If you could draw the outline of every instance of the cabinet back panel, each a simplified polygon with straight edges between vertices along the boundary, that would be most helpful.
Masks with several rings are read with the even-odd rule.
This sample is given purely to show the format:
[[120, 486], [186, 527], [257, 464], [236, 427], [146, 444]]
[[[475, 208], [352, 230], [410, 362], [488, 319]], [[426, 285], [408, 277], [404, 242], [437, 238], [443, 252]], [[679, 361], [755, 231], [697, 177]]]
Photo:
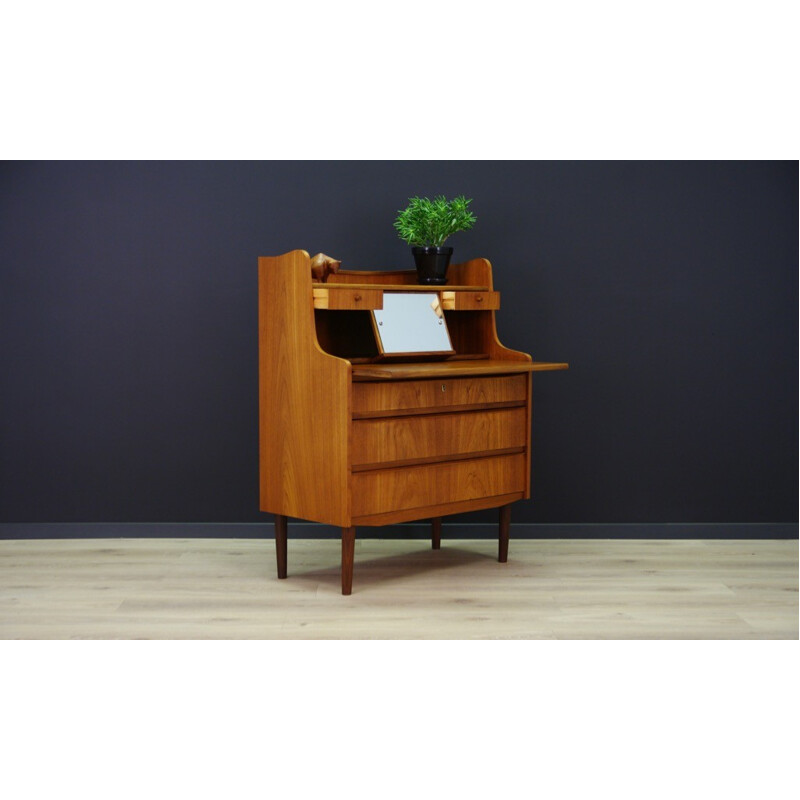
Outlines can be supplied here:
[[329, 310], [315, 310], [314, 315], [318, 342], [325, 352], [343, 358], [371, 358], [379, 355], [369, 311]]

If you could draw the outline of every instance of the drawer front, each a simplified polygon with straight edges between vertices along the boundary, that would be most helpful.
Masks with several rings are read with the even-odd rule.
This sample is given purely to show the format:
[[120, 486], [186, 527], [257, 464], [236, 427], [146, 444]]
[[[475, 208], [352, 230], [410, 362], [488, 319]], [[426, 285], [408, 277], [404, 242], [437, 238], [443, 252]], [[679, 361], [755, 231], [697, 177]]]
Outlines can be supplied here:
[[385, 513], [525, 491], [526, 462], [524, 454], [509, 455], [357, 473], [352, 474], [352, 513], [354, 517]]
[[500, 307], [500, 296], [498, 292], [487, 291], [487, 292], [445, 292], [442, 292], [442, 307], [446, 310], [498, 310]]
[[455, 455], [525, 447], [526, 443], [526, 408], [515, 408], [434, 415], [412, 416], [355, 420], [353, 424], [352, 451], [351, 462], [355, 470], [358, 466], [369, 465], [373, 468], [394, 462], [424, 459], [447, 458]]
[[527, 387], [527, 375], [512, 375], [475, 378], [449, 378], [413, 381], [375, 382], [353, 383], [353, 417], [360, 417], [401, 415], [407, 413], [420, 413], [427, 409], [435, 410], [455, 406], [479, 405], [499, 403], [525, 403]]
[[314, 307], [323, 309], [336, 310], [383, 309], [383, 294], [382, 290], [360, 289], [332, 289], [328, 288], [322, 289], [313, 289], [314, 299]]

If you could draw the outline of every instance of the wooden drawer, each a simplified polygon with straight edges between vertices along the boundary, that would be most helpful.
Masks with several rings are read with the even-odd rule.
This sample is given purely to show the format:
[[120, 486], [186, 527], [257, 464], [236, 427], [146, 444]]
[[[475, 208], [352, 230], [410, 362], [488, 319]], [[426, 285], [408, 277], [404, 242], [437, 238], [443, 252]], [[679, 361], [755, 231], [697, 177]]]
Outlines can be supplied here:
[[519, 405], [526, 402], [527, 375], [509, 375], [466, 378], [447, 378], [426, 380], [365, 382], [353, 384], [353, 418], [389, 416], [424, 413], [451, 408], [474, 406], [485, 407], [496, 404]]
[[440, 296], [443, 310], [498, 310], [500, 306], [500, 296], [498, 292], [488, 291], [483, 292], [443, 291]]
[[353, 427], [351, 462], [355, 471], [411, 461], [446, 459], [457, 455], [484, 454], [488, 451], [516, 449], [520, 451], [526, 446], [526, 407], [458, 413], [354, 420]]
[[351, 477], [353, 517], [400, 511], [525, 491], [526, 463], [524, 454], [499, 456], [356, 473]]
[[358, 289], [340, 288], [333, 289], [325, 288], [313, 288], [314, 308], [336, 310], [383, 309], [383, 292], [379, 290], [356, 288]]

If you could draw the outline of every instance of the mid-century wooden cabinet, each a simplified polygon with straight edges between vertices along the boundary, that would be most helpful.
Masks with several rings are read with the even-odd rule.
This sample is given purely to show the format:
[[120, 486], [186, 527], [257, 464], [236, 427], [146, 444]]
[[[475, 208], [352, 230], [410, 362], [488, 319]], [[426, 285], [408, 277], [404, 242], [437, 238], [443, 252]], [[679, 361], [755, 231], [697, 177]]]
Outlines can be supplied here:
[[[351, 593], [356, 526], [373, 526], [431, 518], [433, 549], [439, 549], [442, 516], [479, 509], [499, 507], [499, 562], [507, 561], [510, 503], [530, 496], [531, 373], [537, 371], [566, 369], [568, 364], [536, 362], [527, 354], [505, 348], [498, 340], [494, 321], [500, 295], [493, 290], [491, 264], [484, 258], [450, 266], [446, 286], [417, 286], [415, 271], [338, 271], [324, 283], [312, 282], [309, 254], [300, 249], [278, 257], [259, 257], [260, 510], [275, 514], [275, 533], [279, 579], [287, 576], [287, 517], [293, 517], [337, 526], [342, 529], [342, 593]], [[388, 360], [380, 356], [369, 311], [381, 308], [387, 292], [438, 292], [455, 353], [449, 356]]]

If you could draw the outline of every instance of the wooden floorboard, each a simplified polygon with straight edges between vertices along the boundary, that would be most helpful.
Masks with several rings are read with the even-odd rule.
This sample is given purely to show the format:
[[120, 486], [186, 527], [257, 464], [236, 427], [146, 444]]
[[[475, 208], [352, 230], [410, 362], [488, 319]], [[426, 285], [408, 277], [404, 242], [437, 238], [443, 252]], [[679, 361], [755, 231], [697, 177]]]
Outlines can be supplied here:
[[288, 580], [277, 580], [273, 539], [100, 539], [0, 541], [0, 639], [798, 639], [798, 542], [790, 540], [512, 540], [507, 564], [497, 563], [497, 541], [443, 539], [441, 551], [420, 540], [357, 540], [352, 596], [340, 595], [340, 542], [333, 540], [290, 539], [288, 550]]

